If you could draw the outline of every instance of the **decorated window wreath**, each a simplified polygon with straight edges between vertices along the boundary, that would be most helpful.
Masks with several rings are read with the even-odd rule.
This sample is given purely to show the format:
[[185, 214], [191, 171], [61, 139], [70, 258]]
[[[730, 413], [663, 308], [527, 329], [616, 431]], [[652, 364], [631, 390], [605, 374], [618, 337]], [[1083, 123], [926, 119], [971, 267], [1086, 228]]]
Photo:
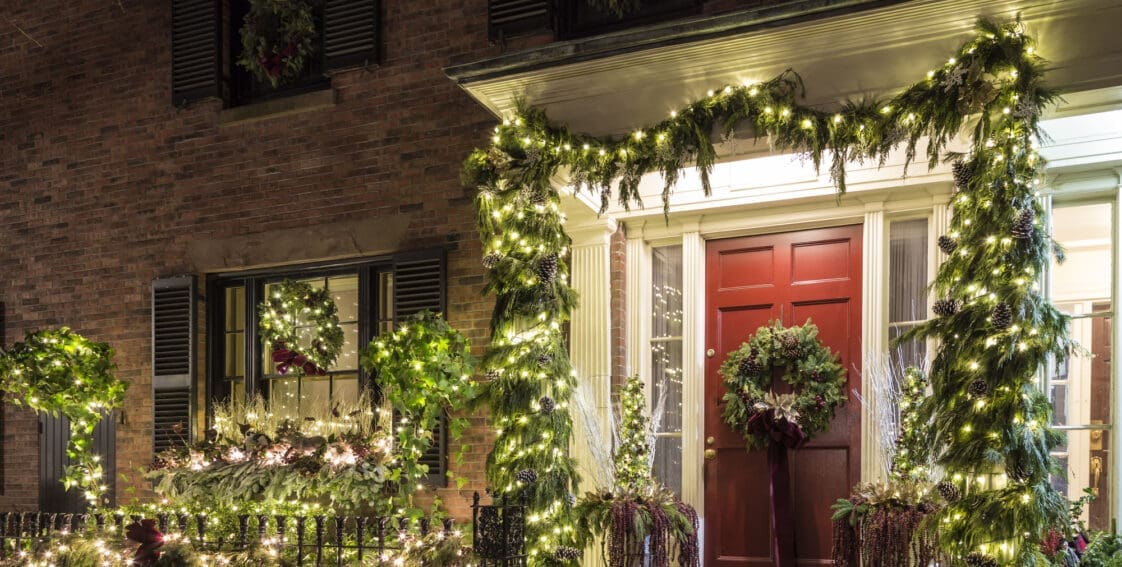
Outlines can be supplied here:
[[237, 63], [249, 71], [260, 81], [270, 83], [274, 88], [297, 79], [303, 72], [309, 57], [315, 52], [314, 42], [317, 32], [313, 8], [310, 0], [249, 0], [250, 9], [240, 30], [242, 54]]
[[[766, 448], [773, 440], [794, 449], [814, 435], [827, 429], [836, 409], [845, 402], [845, 372], [834, 353], [817, 339], [818, 328], [808, 320], [804, 325], [787, 328], [777, 321], [759, 329], [746, 343], [730, 354], [720, 370], [726, 386], [724, 420], [735, 430], [744, 434], [749, 449]], [[793, 393], [777, 394], [770, 390], [775, 371], [783, 371], [782, 380], [793, 388]]]
[[[294, 370], [305, 375], [324, 375], [335, 362], [342, 348], [344, 337], [338, 318], [336, 304], [326, 289], [316, 289], [307, 283], [286, 280], [272, 289], [259, 308], [259, 331], [265, 345], [269, 350], [278, 373], [286, 374]], [[310, 340], [302, 340], [302, 334], [310, 334]]]

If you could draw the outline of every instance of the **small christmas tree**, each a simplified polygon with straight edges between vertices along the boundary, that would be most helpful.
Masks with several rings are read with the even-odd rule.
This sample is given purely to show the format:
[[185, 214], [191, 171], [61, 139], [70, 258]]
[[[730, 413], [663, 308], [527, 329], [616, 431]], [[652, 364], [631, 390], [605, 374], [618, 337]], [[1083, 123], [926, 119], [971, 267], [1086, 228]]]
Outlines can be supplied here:
[[617, 488], [628, 491], [636, 491], [652, 482], [652, 473], [650, 461], [649, 431], [650, 425], [646, 417], [646, 403], [645, 388], [641, 379], [636, 376], [628, 379], [620, 393], [621, 418], [614, 460], [615, 475]]

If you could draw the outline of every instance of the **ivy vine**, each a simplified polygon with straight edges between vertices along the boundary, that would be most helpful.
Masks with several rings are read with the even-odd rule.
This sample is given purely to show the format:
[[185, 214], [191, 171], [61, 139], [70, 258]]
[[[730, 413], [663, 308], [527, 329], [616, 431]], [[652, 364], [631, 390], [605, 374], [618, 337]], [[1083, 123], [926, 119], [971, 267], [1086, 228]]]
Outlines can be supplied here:
[[69, 461], [61, 479], [66, 489], [81, 488], [88, 502], [94, 506], [102, 505], [101, 498], [112, 479], [105, 479], [100, 458], [94, 451], [94, 429], [103, 417], [122, 405], [127, 384], [115, 377], [114, 351], [108, 344], [91, 341], [65, 327], [58, 329], [32, 332], [5, 352], [0, 351], [0, 389], [11, 395], [10, 400], [17, 405], [24, 405], [41, 414], [66, 417], [69, 421], [69, 438], [65, 453]]

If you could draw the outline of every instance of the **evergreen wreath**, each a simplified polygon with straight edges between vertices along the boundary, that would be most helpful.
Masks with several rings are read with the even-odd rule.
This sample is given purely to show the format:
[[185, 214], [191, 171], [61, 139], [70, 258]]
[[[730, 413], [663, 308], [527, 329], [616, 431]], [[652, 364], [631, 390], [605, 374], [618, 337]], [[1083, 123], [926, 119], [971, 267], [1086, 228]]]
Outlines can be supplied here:
[[237, 63], [254, 75], [258, 80], [270, 83], [273, 88], [297, 79], [304, 70], [308, 59], [315, 51], [314, 41], [317, 31], [313, 8], [310, 0], [249, 0], [250, 7], [240, 31], [242, 54]]
[[[336, 304], [326, 289], [316, 289], [307, 283], [287, 280], [275, 287], [259, 307], [259, 332], [280, 374], [286, 374], [293, 369], [304, 375], [323, 375], [335, 362], [343, 346], [344, 335], [339, 323]], [[310, 340], [301, 341], [301, 335], [310, 334]]]
[[[760, 328], [748, 341], [730, 354], [720, 369], [726, 388], [724, 418], [727, 424], [744, 435], [750, 450], [765, 448], [780, 429], [800, 443], [827, 429], [836, 409], [845, 402], [845, 372], [834, 353], [817, 339], [818, 329], [809, 319], [803, 326], [784, 327], [778, 320]], [[783, 371], [781, 379], [796, 391], [791, 394], [775, 394], [770, 388], [776, 371]]]

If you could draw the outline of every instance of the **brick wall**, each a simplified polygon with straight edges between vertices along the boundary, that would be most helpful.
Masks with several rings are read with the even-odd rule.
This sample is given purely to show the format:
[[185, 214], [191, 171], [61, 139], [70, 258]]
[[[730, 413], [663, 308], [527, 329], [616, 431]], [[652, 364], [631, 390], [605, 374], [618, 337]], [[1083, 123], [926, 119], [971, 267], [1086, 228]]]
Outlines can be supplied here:
[[610, 301], [611, 317], [611, 347], [613, 384], [622, 384], [626, 379], [627, 318], [626, 275], [626, 247], [627, 241], [625, 226], [620, 224], [616, 232], [612, 235], [610, 243], [611, 295]]
[[[373, 223], [408, 215], [402, 249], [449, 245], [449, 318], [481, 350], [486, 341], [490, 302], [481, 298], [483, 274], [471, 200], [458, 181], [459, 165], [473, 147], [486, 139], [493, 118], [443, 75], [441, 67], [498, 54], [486, 41], [486, 0], [383, 3], [384, 59], [380, 67], [339, 73], [332, 79], [336, 103], [328, 108], [247, 122], [222, 124], [221, 102], [208, 100], [179, 110], [170, 105], [170, 3], [166, 1], [110, 0], [7, 0], [0, 37], [0, 303], [6, 304], [5, 330], [9, 343], [33, 328], [66, 325], [91, 338], [111, 343], [118, 351], [119, 376], [130, 382], [124, 423], [118, 427], [118, 470], [135, 479], [135, 469], [151, 461], [150, 281], [156, 277], [200, 271], [188, 253], [194, 243], [345, 222]], [[35, 507], [37, 497], [37, 441], [34, 415], [5, 406], [2, 509]], [[471, 446], [461, 472], [473, 480], [465, 491], [446, 490], [441, 496], [456, 515], [465, 517], [469, 490], [482, 487], [483, 461], [492, 439], [482, 418], [465, 437]], [[129, 494], [122, 482], [117, 494]]]

